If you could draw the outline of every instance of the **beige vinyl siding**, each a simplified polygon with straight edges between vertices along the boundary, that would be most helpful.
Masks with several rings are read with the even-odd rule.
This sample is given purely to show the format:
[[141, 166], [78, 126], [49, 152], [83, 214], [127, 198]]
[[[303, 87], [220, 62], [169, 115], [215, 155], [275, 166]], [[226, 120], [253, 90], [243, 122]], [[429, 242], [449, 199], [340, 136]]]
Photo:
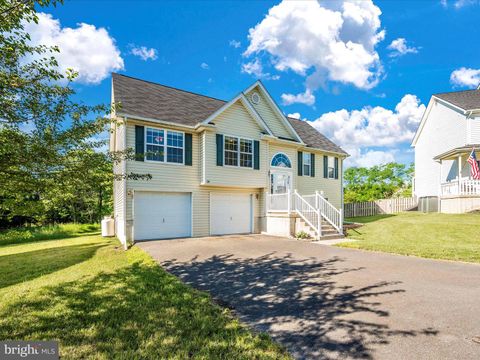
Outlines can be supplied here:
[[323, 191], [325, 196], [337, 209], [341, 209], [342, 195], [341, 197], [342, 188], [341, 183], [342, 161], [339, 157], [339, 179], [334, 179], [324, 178], [323, 167], [323, 156], [326, 154], [314, 152], [315, 154], [315, 177], [305, 176], [298, 176], [298, 171], [296, 168], [297, 174], [298, 192], [303, 195], [313, 194], [317, 191]]
[[[247, 99], [249, 100], [252, 105], [260, 115], [275, 136], [280, 137], [286, 138], [295, 139], [294, 135], [290, 131], [285, 124], [283, 119], [281, 119], [274, 109], [272, 109], [268, 101], [262, 93], [258, 87], [256, 87], [246, 94]], [[259, 93], [260, 100], [258, 104], [254, 104], [251, 100], [251, 94], [255, 92]]]
[[[302, 195], [308, 195], [313, 194], [317, 191], [324, 191], [325, 197], [337, 208], [341, 208], [342, 197], [341, 194], [342, 189], [341, 182], [342, 161], [339, 157], [339, 179], [327, 179], [323, 177], [323, 159], [324, 153], [314, 151], [305, 149], [299, 149], [285, 145], [275, 144], [269, 144], [269, 162], [275, 154], [279, 152], [283, 152], [289, 157], [292, 164], [293, 184], [293, 189], [296, 189]], [[315, 176], [298, 176], [298, 151], [315, 153]]]
[[[253, 206], [254, 220], [254, 227], [255, 231], [259, 231], [259, 224], [260, 205], [258, 200], [255, 195], [259, 194], [264, 190], [254, 188], [250, 189], [246, 189], [238, 185], [234, 188], [230, 188], [210, 186], [201, 186], [200, 182], [202, 175], [202, 155], [203, 141], [201, 140], [205, 135], [205, 140], [209, 142], [208, 134], [204, 133], [199, 134], [193, 133], [192, 138], [192, 147], [193, 151], [192, 162], [192, 166], [188, 166], [172, 164], [166, 164], [154, 162], [127, 161], [127, 172], [141, 173], [144, 174], [148, 173], [152, 175], [152, 179], [148, 181], [142, 180], [127, 180], [127, 188], [131, 194], [126, 196], [127, 209], [126, 213], [128, 233], [130, 239], [132, 235], [133, 215], [133, 203], [135, 191], [143, 191], [188, 192], [192, 194], [192, 236], [208, 236], [210, 232], [210, 192], [243, 192], [252, 194], [254, 198]], [[127, 128], [127, 147], [135, 148], [135, 121], [129, 121]], [[146, 124], [137, 122], [140, 126]], [[214, 134], [210, 133], [214, 139]], [[249, 173], [254, 172], [251, 169]]]
[[213, 185], [235, 187], [262, 188], [267, 187], [267, 168], [261, 165], [266, 163], [267, 150], [267, 146], [265, 141], [260, 141], [261, 132], [262, 130], [241, 103], [237, 102], [218, 117], [214, 121], [217, 128], [217, 133], [224, 135], [237, 136], [253, 140], [259, 140], [260, 142], [260, 169], [226, 166], [217, 166], [216, 153], [216, 133], [212, 132], [205, 132], [205, 183], [209, 185]]

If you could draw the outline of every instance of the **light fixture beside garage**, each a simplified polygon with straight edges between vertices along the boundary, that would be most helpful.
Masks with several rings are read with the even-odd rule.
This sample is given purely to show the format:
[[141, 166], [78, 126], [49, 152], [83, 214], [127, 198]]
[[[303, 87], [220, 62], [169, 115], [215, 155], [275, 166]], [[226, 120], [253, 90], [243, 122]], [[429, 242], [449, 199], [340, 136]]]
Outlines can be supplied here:
[[127, 192], [127, 196], [133, 196], [133, 190], [132, 189], [128, 189]]

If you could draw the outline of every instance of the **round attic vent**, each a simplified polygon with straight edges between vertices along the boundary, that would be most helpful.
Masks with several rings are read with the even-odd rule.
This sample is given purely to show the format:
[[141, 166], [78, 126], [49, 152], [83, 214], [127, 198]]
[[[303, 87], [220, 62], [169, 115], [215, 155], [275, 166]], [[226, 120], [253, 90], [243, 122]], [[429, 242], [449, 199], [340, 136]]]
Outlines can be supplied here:
[[256, 93], [254, 93], [251, 95], [251, 99], [254, 104], [258, 104], [260, 100], [260, 98], [258, 94], [259, 93], [254, 92]]

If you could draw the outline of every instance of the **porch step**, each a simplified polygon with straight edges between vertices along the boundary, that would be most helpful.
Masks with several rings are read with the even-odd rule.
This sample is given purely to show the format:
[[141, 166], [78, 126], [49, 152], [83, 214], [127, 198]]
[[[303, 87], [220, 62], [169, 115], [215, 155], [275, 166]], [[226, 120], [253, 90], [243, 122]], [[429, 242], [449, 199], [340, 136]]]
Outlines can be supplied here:
[[[322, 223], [321, 230], [322, 228], [322, 235], [319, 240], [326, 240], [341, 239], [345, 237], [343, 234], [339, 234], [338, 232], [332, 225], [328, 224]], [[312, 241], [316, 241], [316, 237], [317, 235], [315, 230], [302, 219], [300, 217], [300, 220], [302, 224], [303, 231], [307, 232], [310, 236], [312, 240]]]
[[336, 233], [334, 234], [328, 234], [330, 235], [322, 234], [321, 238], [320, 236], [320, 241], [325, 240], [329, 240], [344, 239], [345, 237], [345, 236], [341, 234]]

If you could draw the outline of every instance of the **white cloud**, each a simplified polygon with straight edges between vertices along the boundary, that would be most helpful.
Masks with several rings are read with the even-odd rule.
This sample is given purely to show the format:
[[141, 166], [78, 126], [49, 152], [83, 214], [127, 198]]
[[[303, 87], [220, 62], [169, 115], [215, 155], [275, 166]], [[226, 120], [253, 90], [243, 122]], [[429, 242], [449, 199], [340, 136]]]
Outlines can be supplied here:
[[200, 67], [203, 69], [207, 70], [209, 69], [209, 65], [207, 63], [203, 62], [204, 63], [201, 63]]
[[458, 9], [466, 6], [478, 4], [480, 2], [477, 0], [458, 0], [454, 2], [454, 7]]
[[348, 162], [355, 164], [364, 157], [367, 161], [391, 159], [394, 154], [390, 151], [377, 151], [370, 148], [388, 147], [392, 148], [400, 144], [410, 142], [414, 135], [425, 109], [425, 107], [415, 95], [406, 94], [395, 107], [394, 111], [379, 106], [375, 107], [365, 107], [360, 110], [349, 111], [345, 109], [327, 113], [312, 122], [313, 126], [343, 148], [353, 156]]
[[72, 68], [79, 72], [79, 76], [76, 81], [83, 83], [97, 84], [110, 75], [111, 71], [116, 71], [124, 69], [124, 62], [114, 40], [105, 28], [97, 28], [93, 25], [82, 23], [78, 24], [76, 28], [62, 27], [59, 20], [53, 18], [51, 14], [38, 13], [38, 24], [32, 23], [25, 24], [25, 31], [31, 35], [32, 44], [41, 44], [50, 46], [57, 45], [61, 52], [55, 55], [58, 62], [60, 71], [65, 72], [67, 68]]
[[157, 50], [153, 48], [148, 48], [144, 46], [139, 46], [131, 45], [131, 53], [135, 56], [139, 57], [144, 61], [150, 60], [154, 60], [158, 59]]
[[241, 70], [242, 72], [253, 76], [259, 79], [276, 80], [280, 79], [280, 75], [272, 75], [269, 73], [264, 73], [263, 70], [263, 66], [259, 59], [257, 58], [249, 62], [242, 64]]
[[348, 153], [352, 156], [346, 159], [346, 166], [351, 167], [351, 166], [366, 167], [373, 167], [371, 166], [386, 164], [391, 162], [395, 162], [394, 151], [370, 150], [363, 151], [362, 149], [348, 149]]
[[[457, 0], [453, 2], [453, 6], [457, 9], [459, 9], [467, 6], [472, 5], [480, 4], [480, 1], [478, 0]], [[448, 6], [448, 1], [446, 0], [440, 0], [441, 5], [445, 8], [449, 7]]]
[[231, 40], [229, 43], [229, 45], [235, 48], [239, 48], [241, 46], [241, 42], [236, 40]]
[[313, 105], [315, 102], [315, 97], [308, 88], [304, 93], [300, 93], [295, 95], [293, 94], [281, 94], [282, 102], [285, 105], [290, 105], [295, 103], [299, 103], [307, 105]]
[[391, 50], [390, 54], [388, 55], [391, 57], [397, 57], [408, 54], [409, 53], [418, 53], [418, 48], [412, 46], [408, 46], [405, 38], [398, 38], [394, 40], [393, 40], [387, 48], [387, 49]]
[[454, 86], [463, 87], [475, 88], [480, 85], [480, 69], [474, 69], [462, 67], [462, 68], [457, 69], [452, 72], [450, 77], [450, 81]]
[[287, 116], [292, 118], [299, 119], [301, 118], [301, 114], [297, 112], [289, 114]]
[[307, 89], [313, 91], [327, 80], [353, 85], [362, 89], [370, 89], [378, 83], [382, 72], [379, 56], [375, 49], [378, 42], [383, 40], [385, 33], [381, 28], [380, 16], [382, 11], [370, 1], [358, 1], [345, 0], [320, 2], [314, 1], [284, 1], [270, 9], [264, 19], [249, 31], [249, 45], [244, 53], [245, 57], [261, 54], [269, 54], [269, 59], [277, 70], [282, 71], [290, 70], [306, 78]]

